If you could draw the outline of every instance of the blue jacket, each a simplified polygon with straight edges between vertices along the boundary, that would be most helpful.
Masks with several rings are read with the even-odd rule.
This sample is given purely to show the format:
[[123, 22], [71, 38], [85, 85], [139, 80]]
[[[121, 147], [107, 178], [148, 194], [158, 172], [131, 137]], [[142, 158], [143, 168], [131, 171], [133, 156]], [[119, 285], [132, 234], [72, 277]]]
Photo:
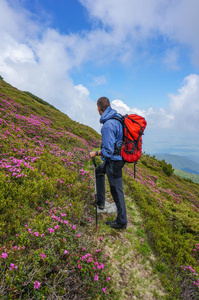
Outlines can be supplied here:
[[113, 155], [114, 153], [115, 144], [120, 146], [123, 140], [123, 127], [121, 123], [117, 120], [113, 119], [110, 119], [115, 115], [120, 117], [116, 110], [112, 109], [110, 105], [103, 113], [101, 116], [100, 121], [103, 125], [101, 131], [102, 139], [101, 152], [101, 156], [102, 160], [106, 161], [108, 157], [109, 158], [115, 161], [122, 160], [122, 157], [119, 155]]

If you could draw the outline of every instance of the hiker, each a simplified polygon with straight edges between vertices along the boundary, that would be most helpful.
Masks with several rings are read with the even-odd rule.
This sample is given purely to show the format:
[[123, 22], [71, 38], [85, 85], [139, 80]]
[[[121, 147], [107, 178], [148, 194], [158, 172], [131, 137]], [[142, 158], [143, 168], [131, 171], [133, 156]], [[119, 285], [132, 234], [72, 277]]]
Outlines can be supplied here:
[[124, 229], [127, 225], [127, 221], [126, 208], [123, 190], [122, 177], [122, 169], [125, 163], [123, 159], [120, 155], [117, 149], [117, 145], [121, 144], [123, 139], [123, 128], [121, 123], [114, 119], [110, 119], [115, 115], [120, 117], [116, 110], [111, 108], [109, 99], [105, 97], [98, 98], [97, 105], [98, 111], [100, 115], [100, 121], [103, 125], [101, 131], [102, 139], [101, 150], [95, 152], [93, 151], [89, 153], [90, 157], [93, 158], [96, 156], [100, 156], [103, 161], [96, 169], [97, 202], [99, 209], [104, 209], [105, 205], [105, 174], [107, 174], [108, 179], [110, 186], [111, 194], [115, 202], [117, 209], [117, 216], [116, 220], [106, 222], [106, 225], [110, 225], [112, 228], [119, 229]]

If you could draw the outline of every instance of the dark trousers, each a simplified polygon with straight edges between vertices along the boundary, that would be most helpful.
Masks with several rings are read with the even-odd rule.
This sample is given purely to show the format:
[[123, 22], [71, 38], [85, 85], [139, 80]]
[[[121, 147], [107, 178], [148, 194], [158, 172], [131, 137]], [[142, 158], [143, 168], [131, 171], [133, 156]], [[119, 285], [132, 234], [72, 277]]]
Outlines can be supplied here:
[[122, 177], [122, 169], [124, 165], [124, 161], [115, 161], [109, 160], [105, 162], [104, 162], [97, 167], [96, 170], [96, 177], [97, 195], [98, 205], [105, 205], [105, 174], [107, 174], [108, 179], [110, 186], [111, 194], [113, 198], [117, 208], [117, 216], [116, 221], [117, 223], [126, 225], [127, 223], [126, 207], [125, 202], [123, 190]]

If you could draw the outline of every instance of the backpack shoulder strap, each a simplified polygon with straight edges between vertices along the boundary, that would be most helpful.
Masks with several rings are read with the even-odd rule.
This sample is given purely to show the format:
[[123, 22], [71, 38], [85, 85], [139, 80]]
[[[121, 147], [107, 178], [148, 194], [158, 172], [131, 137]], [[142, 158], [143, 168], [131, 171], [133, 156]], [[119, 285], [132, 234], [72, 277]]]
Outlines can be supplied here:
[[123, 126], [124, 124], [124, 119], [129, 115], [123, 115], [125, 116], [121, 115], [120, 114], [120, 118], [119, 116], [114, 116], [111, 118], [109, 119], [114, 119], [119, 121]]

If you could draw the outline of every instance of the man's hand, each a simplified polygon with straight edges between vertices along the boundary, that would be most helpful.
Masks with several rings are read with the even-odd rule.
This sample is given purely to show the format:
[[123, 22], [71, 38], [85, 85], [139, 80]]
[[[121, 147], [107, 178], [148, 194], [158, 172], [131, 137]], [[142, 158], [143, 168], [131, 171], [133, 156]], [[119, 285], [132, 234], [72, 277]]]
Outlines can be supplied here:
[[96, 152], [93, 151], [89, 153], [90, 158], [94, 158], [96, 156]]

